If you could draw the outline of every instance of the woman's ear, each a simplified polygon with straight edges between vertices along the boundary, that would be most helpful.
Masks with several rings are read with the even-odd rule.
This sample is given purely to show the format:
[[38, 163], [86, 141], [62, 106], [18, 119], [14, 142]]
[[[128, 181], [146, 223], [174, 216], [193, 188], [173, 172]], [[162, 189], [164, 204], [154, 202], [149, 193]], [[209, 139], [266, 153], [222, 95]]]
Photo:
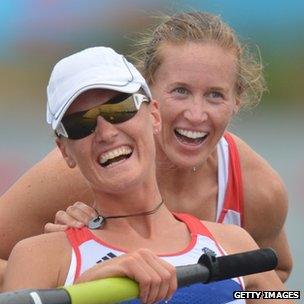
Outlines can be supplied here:
[[233, 114], [235, 115], [239, 112], [241, 104], [241, 97], [235, 97], [235, 104], [233, 110]]
[[58, 138], [57, 137], [55, 141], [57, 145], [57, 146], [61, 152], [61, 153], [69, 168], [74, 168], [76, 167], [76, 163], [69, 152], [67, 147], [66, 144], [63, 139]]
[[151, 109], [152, 123], [154, 136], [155, 135], [159, 133], [160, 133], [161, 129], [161, 117], [159, 107], [159, 102], [153, 99], [151, 102]]

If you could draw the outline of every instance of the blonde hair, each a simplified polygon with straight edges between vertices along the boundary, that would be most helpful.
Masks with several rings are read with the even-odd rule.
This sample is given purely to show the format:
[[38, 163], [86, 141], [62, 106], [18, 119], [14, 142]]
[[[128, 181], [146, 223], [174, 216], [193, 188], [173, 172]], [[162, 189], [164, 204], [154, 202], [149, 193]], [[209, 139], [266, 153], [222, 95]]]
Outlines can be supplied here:
[[263, 74], [263, 68], [259, 52], [258, 56], [254, 56], [247, 45], [243, 45], [239, 40], [233, 29], [226, 24], [217, 16], [208, 13], [200, 12], [191, 12], [189, 13], [183, 13], [170, 16], [165, 16], [160, 24], [150, 29], [145, 33], [141, 37], [137, 43], [138, 51], [133, 54], [137, 66], [143, 74], [148, 84], [153, 84], [155, 72], [161, 63], [160, 48], [165, 43], [173, 43], [177, 45], [188, 42], [214, 43], [219, 46], [225, 49], [233, 51], [236, 57], [237, 76], [236, 81], [235, 91], [243, 106], [255, 106], [260, 100], [264, 91], [266, 90], [266, 86]]

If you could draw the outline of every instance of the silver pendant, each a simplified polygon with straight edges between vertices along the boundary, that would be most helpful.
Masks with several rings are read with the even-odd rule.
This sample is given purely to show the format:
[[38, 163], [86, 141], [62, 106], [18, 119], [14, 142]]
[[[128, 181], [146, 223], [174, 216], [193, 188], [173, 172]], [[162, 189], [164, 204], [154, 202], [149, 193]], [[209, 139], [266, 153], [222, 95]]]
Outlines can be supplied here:
[[89, 221], [88, 225], [87, 225], [89, 229], [93, 229], [94, 230], [99, 228], [104, 224], [105, 218], [101, 217], [103, 216], [98, 215], [98, 216]]

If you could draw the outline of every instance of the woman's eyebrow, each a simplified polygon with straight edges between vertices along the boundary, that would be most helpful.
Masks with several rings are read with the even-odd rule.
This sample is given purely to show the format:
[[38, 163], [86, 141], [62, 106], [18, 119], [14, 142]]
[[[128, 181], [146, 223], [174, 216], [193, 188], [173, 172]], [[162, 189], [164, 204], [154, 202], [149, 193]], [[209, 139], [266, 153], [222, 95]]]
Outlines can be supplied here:
[[221, 86], [210, 86], [209, 88], [208, 86], [208, 91], [214, 90], [216, 91], [220, 91], [225, 93], [229, 92], [229, 87]]

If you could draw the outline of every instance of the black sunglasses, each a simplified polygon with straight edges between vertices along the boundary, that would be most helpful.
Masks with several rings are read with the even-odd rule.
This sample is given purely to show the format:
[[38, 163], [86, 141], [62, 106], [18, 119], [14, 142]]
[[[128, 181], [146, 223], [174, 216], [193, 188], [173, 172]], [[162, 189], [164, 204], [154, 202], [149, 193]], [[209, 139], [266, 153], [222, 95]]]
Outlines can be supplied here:
[[102, 116], [107, 121], [113, 124], [118, 124], [126, 121], [135, 116], [143, 102], [150, 102], [149, 98], [144, 95], [137, 93], [133, 94], [120, 94], [112, 98], [107, 102], [92, 108], [88, 110], [74, 113], [63, 117], [56, 131], [57, 136], [63, 136], [70, 139], [76, 140], [86, 137], [95, 131], [98, 116]]

